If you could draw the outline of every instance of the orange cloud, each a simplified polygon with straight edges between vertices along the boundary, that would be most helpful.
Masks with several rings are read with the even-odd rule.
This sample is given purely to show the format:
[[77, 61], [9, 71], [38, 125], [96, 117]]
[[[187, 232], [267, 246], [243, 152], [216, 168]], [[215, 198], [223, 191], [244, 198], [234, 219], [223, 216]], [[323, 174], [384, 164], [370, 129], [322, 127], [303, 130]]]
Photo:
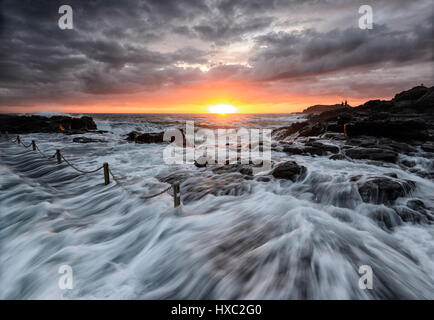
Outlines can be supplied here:
[[[66, 99], [60, 103], [52, 103], [43, 105], [20, 107], [13, 108], [13, 111], [9, 111], [5, 107], [1, 112], [23, 112], [52, 111], [74, 113], [209, 113], [209, 105], [228, 104], [235, 106], [239, 113], [288, 113], [301, 111], [308, 106], [315, 104], [333, 104], [341, 101], [342, 97], [322, 95], [311, 95], [303, 94], [295, 95], [288, 92], [282, 92], [282, 87], [275, 88], [271, 85], [264, 83], [256, 82], [215, 81], [204, 83], [187, 85], [178, 87], [164, 88], [155, 91], [143, 93], [103, 95], [91, 95], [70, 100]], [[364, 101], [351, 100], [351, 104], [355, 105]]]

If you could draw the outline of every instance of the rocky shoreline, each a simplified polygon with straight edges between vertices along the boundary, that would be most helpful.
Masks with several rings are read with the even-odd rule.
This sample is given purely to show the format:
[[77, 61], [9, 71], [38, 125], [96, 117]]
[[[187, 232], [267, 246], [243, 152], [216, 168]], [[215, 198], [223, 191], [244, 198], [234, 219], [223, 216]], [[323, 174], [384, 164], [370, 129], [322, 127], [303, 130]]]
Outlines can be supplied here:
[[61, 116], [55, 116], [49, 117], [34, 115], [14, 115], [0, 114], [0, 131], [12, 134], [46, 133], [84, 134], [82, 133], [92, 132], [101, 133], [104, 131], [98, 131], [97, 126], [92, 117], [86, 116], [79, 117]]
[[[249, 180], [267, 183], [273, 180], [279, 180], [283, 183], [301, 183], [309, 173], [309, 168], [299, 163], [299, 157], [324, 157], [334, 161], [347, 161], [389, 168], [398, 168], [428, 180], [434, 180], [434, 87], [419, 86], [398, 94], [389, 101], [374, 100], [357, 107], [338, 107], [318, 114], [309, 112], [306, 120], [272, 130], [272, 150], [282, 155], [282, 161], [274, 165], [272, 171], [259, 175], [252, 175], [253, 164], [228, 163], [220, 165], [194, 162], [200, 175], [195, 170], [176, 171], [167, 176], [158, 177], [160, 181], [171, 183], [184, 181], [197, 176], [197, 184], [184, 191], [191, 195], [182, 199], [186, 203], [201, 198], [207, 194], [222, 195], [241, 195], [249, 190]], [[417, 182], [388, 171], [380, 175], [366, 173], [358, 175], [354, 173], [346, 183], [359, 192], [357, 201], [385, 206], [391, 210], [387, 213], [372, 212], [372, 218], [386, 230], [403, 222], [422, 223], [434, 223], [434, 208], [430, 207], [422, 200], [410, 196], [417, 186]], [[91, 117], [76, 118], [64, 116], [53, 117], [0, 115], [0, 130], [12, 133], [34, 133], [39, 132], [72, 134], [101, 133]], [[133, 131], [124, 137], [126, 141], [142, 144], [155, 143], [164, 143], [164, 132], [145, 133]], [[75, 137], [72, 142], [81, 143], [97, 143], [106, 141], [93, 137]], [[429, 165], [422, 169], [413, 159], [421, 159]], [[398, 198], [409, 197], [405, 204], [399, 203]], [[239, 186], [235, 191], [233, 185]], [[216, 183], [210, 184], [210, 180]]]
[[[429, 159], [433, 159], [434, 147], [434, 87], [429, 88], [419, 86], [398, 94], [390, 101], [373, 100], [355, 108], [343, 108], [325, 112], [318, 115], [309, 116], [308, 120], [273, 130], [273, 137], [277, 142], [273, 145], [274, 151], [281, 151], [291, 155], [323, 156], [329, 154], [331, 159], [336, 160], [350, 159], [357, 160], [363, 159], [381, 163], [394, 163], [412, 171], [413, 163], [405, 160], [399, 161], [399, 154], [412, 156], [418, 154]], [[434, 169], [429, 172], [415, 172], [422, 177], [434, 178]]]

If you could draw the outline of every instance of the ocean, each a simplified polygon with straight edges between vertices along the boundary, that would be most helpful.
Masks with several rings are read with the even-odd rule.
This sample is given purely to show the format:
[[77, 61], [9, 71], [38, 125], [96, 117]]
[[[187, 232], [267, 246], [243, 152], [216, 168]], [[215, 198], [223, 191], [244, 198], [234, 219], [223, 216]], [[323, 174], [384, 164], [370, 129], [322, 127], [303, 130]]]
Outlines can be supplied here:
[[[366, 160], [332, 160], [327, 156], [292, 155], [273, 149], [271, 156], [273, 165], [290, 159], [307, 168], [305, 176], [296, 181], [276, 179], [264, 172], [247, 178], [237, 172], [221, 172], [195, 166], [192, 162], [172, 165], [166, 164], [163, 158], [165, 143], [138, 144], [124, 141], [130, 131], [161, 132], [171, 128], [185, 128], [186, 121], [194, 121], [196, 128], [219, 129], [273, 129], [303, 120], [303, 114], [230, 114], [225, 116], [188, 114], [91, 114], [100, 130], [107, 130], [104, 134], [91, 133], [83, 135], [41, 134], [20, 135], [26, 145], [33, 139], [44, 154], [51, 156], [57, 149], [78, 168], [92, 170], [107, 162], [119, 182], [104, 185], [103, 173], [80, 174], [65, 163], [57, 164], [55, 159], [46, 159], [36, 152], [0, 138], [0, 299], [394, 299], [434, 299], [434, 224], [397, 221], [393, 209], [404, 205], [410, 199], [421, 199], [429, 209], [434, 207], [434, 182], [403, 169], [395, 164], [378, 165]], [[363, 202], [352, 176], [383, 176], [387, 174], [414, 181], [416, 186], [412, 192], [389, 205]], [[172, 190], [150, 199], [142, 199], [171, 187], [166, 181], [179, 181], [182, 205], [174, 209]], [[65, 265], [72, 267], [73, 289], [61, 289], [59, 268]], [[369, 266], [373, 271], [372, 289], [360, 287], [361, 266]], [[425, 158], [400, 154], [400, 158], [414, 161], [420, 170], [428, 169], [433, 164]], [[73, 143], [72, 139], [81, 135], [102, 141], [88, 144]], [[342, 141], [326, 141], [341, 148]]]

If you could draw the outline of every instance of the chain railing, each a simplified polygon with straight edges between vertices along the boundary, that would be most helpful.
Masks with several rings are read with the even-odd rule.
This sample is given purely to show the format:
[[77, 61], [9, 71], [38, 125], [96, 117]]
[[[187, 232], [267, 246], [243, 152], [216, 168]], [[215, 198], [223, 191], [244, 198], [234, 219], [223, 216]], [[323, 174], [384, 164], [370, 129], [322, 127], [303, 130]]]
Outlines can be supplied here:
[[[109, 167], [108, 163], [103, 163], [103, 165], [93, 170], [84, 170], [77, 167], [64, 157], [60, 150], [58, 148], [52, 156], [48, 156], [39, 148], [34, 139], [29, 145], [25, 144], [18, 135], [13, 141], [9, 136], [7, 131], [4, 136], [7, 140], [17, 144], [22, 145], [26, 148], [32, 147], [33, 151], [39, 152], [44, 158], [49, 159], [57, 158], [57, 163], [61, 165], [62, 160], [70, 167], [81, 174], [92, 174], [97, 172], [103, 169], [104, 173], [104, 181], [105, 185], [110, 184], [110, 175], [114, 182], [121, 188], [127, 192], [136, 196], [138, 195], [124, 186], [120, 179], [115, 176], [112, 171]], [[181, 203], [180, 196], [180, 190], [179, 185], [180, 184], [176, 183], [155, 194], [149, 195], [137, 196], [141, 199], [146, 200], [156, 197], [168, 191], [172, 188], [173, 190], [174, 203], [174, 207], [178, 207]], [[0, 136], [4, 137], [3, 136], [0, 131]]]

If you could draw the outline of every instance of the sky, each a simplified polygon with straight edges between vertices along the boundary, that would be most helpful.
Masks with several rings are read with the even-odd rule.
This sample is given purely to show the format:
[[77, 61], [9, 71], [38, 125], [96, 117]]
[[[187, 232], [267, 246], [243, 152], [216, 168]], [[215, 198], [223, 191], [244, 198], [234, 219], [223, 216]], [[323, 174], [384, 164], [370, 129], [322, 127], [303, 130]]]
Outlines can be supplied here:
[[[372, 99], [389, 99], [399, 92], [423, 83], [432, 87], [434, 76], [433, 58], [434, 38], [433, 32], [434, 10], [433, 0], [358, 0], [267, 0], [123, 0], [61, 0], [42, 1], [36, 0], [0, 0], [0, 113], [33, 113], [42, 111], [92, 113], [144, 112], [155, 113], [185, 113], [208, 112], [208, 105], [227, 104], [235, 106], [239, 112], [280, 113], [300, 111], [311, 105], [339, 103], [345, 99], [353, 107]], [[73, 29], [59, 29], [59, 7], [66, 4], [73, 8]], [[371, 5], [373, 12], [373, 29], [359, 29], [360, 5]]]

